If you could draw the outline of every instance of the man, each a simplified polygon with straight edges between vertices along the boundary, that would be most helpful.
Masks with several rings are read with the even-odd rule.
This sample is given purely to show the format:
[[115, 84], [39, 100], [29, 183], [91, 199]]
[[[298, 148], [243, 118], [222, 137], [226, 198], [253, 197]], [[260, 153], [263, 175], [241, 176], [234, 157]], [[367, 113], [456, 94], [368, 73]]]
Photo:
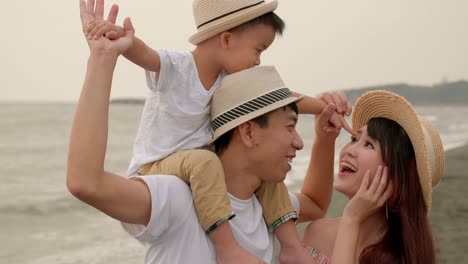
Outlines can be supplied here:
[[[128, 18], [124, 20], [125, 37], [114, 41], [103, 38], [88, 41], [90, 52], [86, 76], [72, 128], [67, 173], [67, 186], [72, 194], [81, 200], [123, 223], [124, 228], [148, 247], [144, 263], [216, 263], [216, 258], [212, 244], [200, 225], [194, 208], [190, 190], [184, 182], [175, 177], [154, 175], [141, 177], [128, 178], [103, 170], [106, 150], [109, 100], [113, 72], [117, 59], [131, 44], [134, 32], [131, 22]], [[271, 262], [273, 257], [273, 237], [263, 220], [261, 207], [254, 194], [262, 182], [283, 182], [297, 151], [304, 146], [295, 128], [297, 121], [297, 109], [294, 102], [301, 99], [292, 96], [273, 67], [256, 67], [226, 77], [213, 97], [212, 111], [213, 115], [214, 143], [225, 173], [227, 191], [236, 217], [229, 222], [238, 242], [261, 260]], [[321, 175], [320, 171], [333, 171], [317, 166], [308, 170], [303, 191], [299, 194], [291, 195], [291, 200], [303, 221], [314, 219], [324, 215], [331, 198], [332, 175]], [[337, 129], [332, 129], [327, 121], [335, 109], [330, 104], [316, 119], [316, 138], [314, 149], [333, 143], [338, 133]], [[103, 10], [92, 7], [83, 13], [81, 17], [102, 14]], [[334, 153], [325, 147], [320, 159], [333, 159]], [[290, 245], [294, 251], [301, 247], [297, 245]], [[333, 162], [323, 162], [319, 164], [333, 164]], [[298, 251], [297, 256], [305, 252]], [[286, 263], [292, 259], [283, 259]]]

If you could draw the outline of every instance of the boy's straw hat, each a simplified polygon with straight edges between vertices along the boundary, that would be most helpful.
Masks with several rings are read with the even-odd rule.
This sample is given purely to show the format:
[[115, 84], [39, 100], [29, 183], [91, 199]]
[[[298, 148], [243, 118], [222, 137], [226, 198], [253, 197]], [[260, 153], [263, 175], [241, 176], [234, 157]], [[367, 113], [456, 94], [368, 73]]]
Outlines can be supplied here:
[[391, 92], [378, 90], [365, 93], [358, 99], [354, 107], [352, 118], [352, 123], [355, 130], [359, 129], [366, 125], [370, 119], [380, 117], [389, 119], [398, 123], [407, 133], [412, 143], [415, 153], [417, 168], [425, 202], [429, 213], [431, 208], [432, 196], [432, 188], [437, 185], [443, 175], [445, 164], [443, 146], [438, 131], [432, 126], [430, 122], [417, 114], [410, 103], [403, 97]]
[[228, 75], [224, 78], [220, 86], [213, 94], [211, 105], [211, 123], [214, 133], [211, 143], [225, 133], [243, 123], [253, 119], [259, 116], [299, 100], [303, 97], [292, 97], [290, 91], [285, 85], [279, 74], [273, 66], [259, 66]]
[[278, 3], [277, 0], [270, 1], [256, 0], [194, 0], [193, 5], [193, 13], [197, 30], [197, 32], [188, 39], [192, 44], [196, 45], [205, 40], [216, 35], [217, 34], [235, 27], [262, 15], [274, 11], [277, 7]]

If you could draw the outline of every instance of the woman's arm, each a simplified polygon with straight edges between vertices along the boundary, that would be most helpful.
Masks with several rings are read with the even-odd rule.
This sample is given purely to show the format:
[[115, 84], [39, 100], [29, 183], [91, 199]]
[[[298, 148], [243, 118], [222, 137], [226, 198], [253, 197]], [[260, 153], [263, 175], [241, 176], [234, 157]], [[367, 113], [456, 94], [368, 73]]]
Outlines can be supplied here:
[[343, 213], [338, 229], [332, 256], [332, 263], [344, 264], [348, 263], [352, 264], [356, 263], [356, 259], [360, 228], [361, 223], [371, 215], [381, 209], [385, 202], [391, 194], [391, 184], [387, 184], [387, 169], [379, 165], [370, 185], [369, 182], [370, 172], [367, 171], [361, 183], [361, 185], [358, 191], [345, 207]]

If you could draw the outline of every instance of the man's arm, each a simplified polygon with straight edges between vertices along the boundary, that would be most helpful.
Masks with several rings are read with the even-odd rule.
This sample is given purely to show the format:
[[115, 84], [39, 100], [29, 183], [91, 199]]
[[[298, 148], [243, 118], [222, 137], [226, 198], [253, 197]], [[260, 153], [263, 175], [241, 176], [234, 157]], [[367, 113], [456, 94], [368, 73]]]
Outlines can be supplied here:
[[[124, 23], [126, 36], [115, 41], [111, 41], [105, 38], [101, 38], [97, 40], [89, 40], [90, 53], [86, 75], [74, 119], [70, 139], [67, 169], [67, 187], [74, 196], [112, 217], [124, 222], [140, 224], [147, 224], [150, 218], [151, 204], [149, 191], [144, 183], [126, 178], [103, 170], [107, 143], [108, 127], [109, 101], [113, 74], [118, 56], [130, 46], [133, 36], [133, 28], [128, 17]], [[87, 5], [84, 0], [80, 0], [80, 12], [83, 25], [103, 12], [104, 0], [98, 0], [95, 8], [93, 0], [89, 0]]]
[[329, 117], [335, 112], [335, 105], [327, 105], [320, 115], [316, 116], [315, 125], [316, 138], [312, 147], [312, 152], [308, 170], [300, 193], [296, 193], [300, 203], [299, 221], [301, 222], [313, 220], [324, 216], [327, 210], [331, 200], [333, 177], [334, 148], [336, 138], [339, 132], [328, 122]]

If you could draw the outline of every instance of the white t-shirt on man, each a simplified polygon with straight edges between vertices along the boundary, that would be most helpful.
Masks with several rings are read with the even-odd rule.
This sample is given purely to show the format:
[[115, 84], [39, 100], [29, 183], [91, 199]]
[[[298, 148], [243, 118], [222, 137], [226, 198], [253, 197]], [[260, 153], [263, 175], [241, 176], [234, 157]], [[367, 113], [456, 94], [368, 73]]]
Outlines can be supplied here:
[[187, 51], [183, 52], [177, 51], [157, 50], [161, 63], [159, 73], [146, 71], [146, 79], [149, 93], [144, 106], [139, 127], [133, 148], [133, 155], [128, 170], [127, 175], [136, 175], [139, 168], [148, 163], [161, 159], [178, 150], [193, 149], [206, 145], [212, 138], [212, 130], [210, 124], [210, 102], [214, 91], [220, 86], [222, 79], [226, 74], [222, 72], [209, 91], [204, 88], [200, 80], [194, 58], [192, 53]]
[[[121, 223], [125, 230], [143, 244], [146, 248], [145, 264], [168, 263], [189, 263], [198, 264], [216, 263], [215, 250], [211, 240], [205, 233], [198, 220], [194, 205], [191, 191], [187, 184], [175, 176], [157, 175], [140, 177], [147, 185], [151, 194], [151, 218], [147, 226]], [[273, 234], [268, 230], [262, 214], [262, 207], [254, 194], [249, 200], [241, 200], [229, 194], [229, 199], [233, 210], [236, 216], [229, 221], [233, 234], [241, 246], [267, 263], [271, 263], [273, 259]], [[299, 201], [295, 195], [290, 194], [291, 202], [299, 213]]]

